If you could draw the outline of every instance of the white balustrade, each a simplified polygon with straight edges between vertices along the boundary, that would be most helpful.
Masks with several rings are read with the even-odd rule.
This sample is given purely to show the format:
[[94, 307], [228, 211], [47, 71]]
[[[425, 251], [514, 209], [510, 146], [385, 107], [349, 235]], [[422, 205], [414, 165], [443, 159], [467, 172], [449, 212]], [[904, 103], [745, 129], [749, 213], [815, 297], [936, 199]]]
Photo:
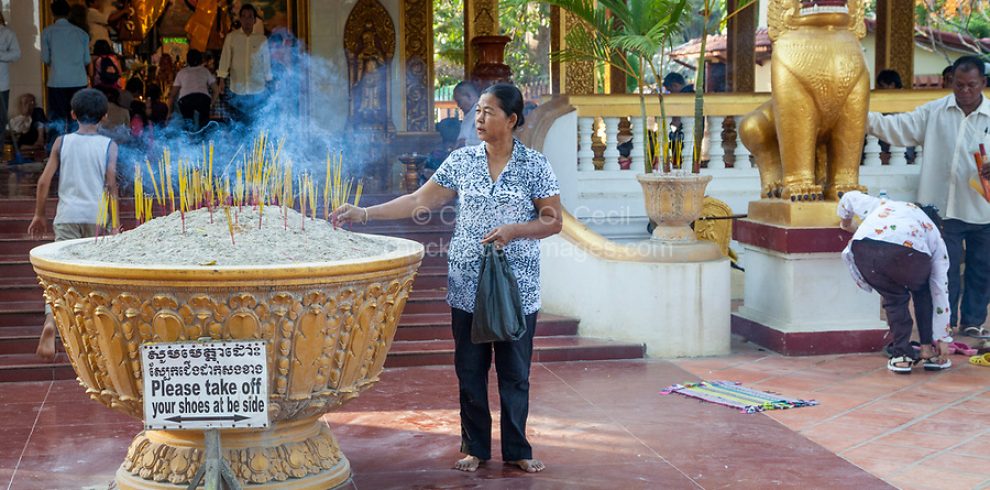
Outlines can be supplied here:
[[725, 169], [723, 142], [723, 136], [722, 136], [724, 117], [714, 116], [709, 118], [710, 128], [710, 144], [708, 169]]
[[681, 158], [682, 164], [684, 169], [690, 169], [693, 164], [694, 134], [695, 132], [694, 121], [694, 117], [681, 117], [681, 124], [683, 135], [683, 152]]
[[862, 163], [863, 166], [880, 166], [882, 162], [880, 158], [881, 148], [878, 137], [867, 135], [863, 151], [864, 151], [864, 157]]
[[592, 137], [595, 120], [595, 117], [582, 117], [578, 119], [579, 149], [577, 153], [578, 159], [578, 170], [583, 172], [595, 170], [594, 163], [594, 152], [592, 148]]
[[735, 116], [736, 130], [737, 135], [735, 148], [733, 154], [735, 159], [734, 168], [752, 168], [752, 163], [750, 159], [751, 154], [742, 142], [741, 131], [739, 131], [739, 127], [744, 116]]
[[630, 154], [631, 160], [630, 170], [637, 172], [645, 172], [645, 141], [644, 134], [645, 128], [641, 127], [643, 123], [642, 119], [630, 117], [630, 129], [632, 133], [632, 149]]
[[620, 153], [617, 147], [617, 141], [618, 129], [620, 118], [614, 117], [604, 117], [605, 131], [605, 150], [603, 154], [604, 160], [604, 165], [603, 169], [607, 171], [621, 170], [618, 160]]
[[921, 164], [923, 160], [923, 147], [921, 146], [915, 146], [914, 148], [915, 152], [914, 157], [912, 164]]
[[889, 165], [894, 166], [902, 166], [907, 165], [906, 155], [906, 148], [891, 145], [889, 150], [890, 154]]

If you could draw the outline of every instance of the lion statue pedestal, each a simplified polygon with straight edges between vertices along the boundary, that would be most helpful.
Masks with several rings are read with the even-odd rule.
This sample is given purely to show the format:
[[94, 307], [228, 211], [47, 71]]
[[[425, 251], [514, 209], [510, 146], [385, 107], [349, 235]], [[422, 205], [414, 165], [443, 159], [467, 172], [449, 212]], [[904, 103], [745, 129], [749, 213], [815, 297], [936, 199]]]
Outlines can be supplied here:
[[745, 251], [745, 283], [744, 304], [732, 318], [732, 331], [787, 356], [870, 351], [882, 349], [886, 326], [880, 319], [879, 297], [857, 289], [839, 255], [851, 237], [837, 227], [836, 202], [844, 192], [866, 189], [858, 183], [869, 98], [869, 74], [859, 40], [865, 35], [864, 0], [770, 0], [768, 7], [768, 31], [774, 44], [771, 62], [772, 98], [744, 118], [738, 128], [743, 142], [752, 152], [761, 177], [761, 200], [750, 203], [748, 218], [737, 223], [734, 235]]

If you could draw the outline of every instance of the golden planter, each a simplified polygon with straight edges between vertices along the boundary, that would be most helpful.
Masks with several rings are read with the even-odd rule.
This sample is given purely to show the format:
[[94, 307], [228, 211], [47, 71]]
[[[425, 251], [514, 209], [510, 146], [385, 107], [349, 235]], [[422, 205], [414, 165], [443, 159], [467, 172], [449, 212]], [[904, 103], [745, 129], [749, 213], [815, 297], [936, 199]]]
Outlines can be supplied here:
[[[270, 427], [266, 429], [236, 429], [222, 432], [222, 448], [235, 473], [248, 489], [332, 488], [350, 479], [350, 466], [321, 415], [353, 398], [378, 380], [423, 254], [422, 244], [397, 238], [387, 238], [395, 250], [373, 257], [346, 261], [282, 265], [203, 267], [137, 265], [71, 260], [59, 257], [61, 251], [80, 240], [56, 242], [32, 249], [31, 258], [77, 377], [92, 399], [142, 420], [143, 416], [140, 347], [141, 343], [187, 341], [207, 337], [215, 339], [262, 339], [268, 341], [269, 403]], [[120, 489], [184, 489], [204, 460], [203, 432], [197, 431], [144, 430], [134, 438], [116, 478]]]

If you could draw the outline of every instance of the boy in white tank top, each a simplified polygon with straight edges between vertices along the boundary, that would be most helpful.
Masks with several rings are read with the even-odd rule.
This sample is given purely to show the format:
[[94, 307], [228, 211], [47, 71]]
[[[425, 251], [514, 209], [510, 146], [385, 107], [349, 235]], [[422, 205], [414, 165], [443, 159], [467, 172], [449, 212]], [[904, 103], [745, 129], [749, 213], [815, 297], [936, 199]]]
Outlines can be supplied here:
[[[97, 216], [101, 198], [105, 188], [113, 198], [117, 197], [116, 173], [117, 147], [109, 138], [98, 133], [99, 125], [107, 114], [108, 102], [104, 94], [94, 89], [85, 89], [76, 93], [71, 100], [72, 117], [80, 124], [76, 132], [58, 137], [54, 143], [50, 157], [38, 182], [35, 212], [28, 229], [29, 234], [36, 239], [47, 234], [47, 220], [45, 210], [51, 183], [56, 171], [61, 167], [59, 179], [57, 212], [54, 221], [55, 241], [95, 236]], [[50, 361], [55, 358], [55, 326], [50, 307], [46, 304], [46, 317], [43, 330], [36, 353], [40, 357]]]

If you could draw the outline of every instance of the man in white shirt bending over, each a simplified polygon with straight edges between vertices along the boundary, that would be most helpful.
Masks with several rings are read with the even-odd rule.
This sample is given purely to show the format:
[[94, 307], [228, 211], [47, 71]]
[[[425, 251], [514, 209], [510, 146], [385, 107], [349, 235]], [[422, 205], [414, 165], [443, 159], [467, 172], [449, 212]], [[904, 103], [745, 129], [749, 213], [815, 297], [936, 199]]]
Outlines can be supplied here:
[[[979, 179], [979, 171], [973, 156], [982, 143], [990, 149], [990, 102], [981, 94], [986, 87], [985, 68], [982, 60], [973, 56], [965, 56], [956, 60], [952, 68], [952, 94], [923, 105], [908, 113], [886, 115], [870, 112], [867, 132], [893, 145], [905, 147], [920, 145], [924, 147], [917, 201], [938, 206], [944, 221], [943, 235], [950, 261], [948, 274], [951, 326], [960, 328], [958, 333], [976, 338], [990, 338], [990, 331], [984, 328], [990, 296], [990, 205], [982, 195], [971, 187], [970, 180]], [[960, 266], [964, 261], [966, 265], [965, 275], [961, 279]]]
[[219, 90], [222, 94], [226, 87], [224, 79], [230, 78], [231, 104], [235, 110], [236, 120], [249, 125], [253, 115], [262, 106], [267, 90], [267, 82], [272, 80], [270, 56], [266, 38], [258, 22], [258, 13], [253, 5], [244, 3], [239, 10], [240, 29], [230, 32], [225, 38], [217, 73], [219, 80]]
[[458, 148], [465, 146], [474, 146], [481, 143], [476, 130], [476, 112], [479, 95], [477, 88], [470, 81], [462, 81], [457, 84], [453, 91], [453, 96], [455, 101], [463, 114], [463, 118], [461, 122], [461, 127], [456, 146]]

